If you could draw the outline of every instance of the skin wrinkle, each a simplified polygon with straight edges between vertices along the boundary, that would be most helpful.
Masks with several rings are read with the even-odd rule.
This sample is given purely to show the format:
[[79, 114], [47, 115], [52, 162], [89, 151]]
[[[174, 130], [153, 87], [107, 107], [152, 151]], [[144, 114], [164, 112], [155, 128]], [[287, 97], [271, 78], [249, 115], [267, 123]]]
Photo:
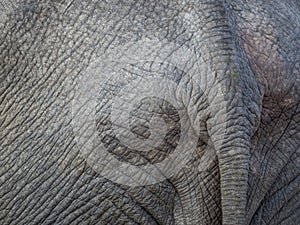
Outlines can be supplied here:
[[[262, 140], [259, 142], [265, 141], [260, 151], [258, 151], [257, 147], [253, 147], [253, 151], [257, 151], [258, 155], [262, 153], [264, 154], [258, 158], [257, 161], [260, 165], [258, 170], [255, 170], [255, 175], [252, 173], [254, 175], [252, 183], [256, 184], [252, 189], [249, 195], [250, 195], [249, 199], [253, 201], [252, 199], [261, 199], [262, 202], [268, 190], [272, 189], [271, 185], [277, 183], [276, 176], [280, 176], [280, 172], [276, 175], [275, 171], [280, 171], [280, 165], [276, 169], [272, 167], [268, 168], [268, 166], [261, 166], [265, 164], [270, 166], [275, 163], [272, 161], [275, 159], [269, 160], [276, 154], [271, 152], [280, 151], [280, 147], [278, 146], [282, 140], [287, 139], [283, 135], [279, 133], [279, 137], [275, 132], [269, 134], [261, 133], [261, 135], [256, 135]], [[284, 121], [276, 121], [274, 120], [271, 124], [265, 125], [266, 129], [270, 130], [270, 131], [274, 130], [279, 131], [273, 128], [273, 124], [284, 124]], [[272, 141], [265, 135], [270, 135], [271, 137], [275, 137]], [[288, 156], [287, 154], [286, 159], [291, 159], [292, 155]], [[287, 163], [290, 161], [282, 160], [282, 163]], [[286, 127], [286, 131], [290, 130], [291, 128]], [[286, 122], [290, 124], [291, 119]], [[249, 201], [249, 206], [251, 205], [251, 201]], [[277, 143], [271, 143], [275, 141]], [[279, 155], [280, 156], [278, 152], [277, 159]], [[253, 195], [258, 197], [252, 197]], [[252, 204], [252, 208], [255, 206]], [[272, 175], [273, 178], [269, 177]], [[261, 171], [260, 173], [257, 171]], [[254, 177], [256, 180], [255, 182]], [[282, 154], [284, 153], [279, 153]]]
[[[118, 46], [127, 41], [125, 37], [127, 33], [133, 41], [139, 39], [143, 29], [147, 30], [147, 35], [152, 37], [161, 32], [160, 37], [194, 46], [200, 45], [204, 37], [188, 35], [179, 20], [183, 6], [178, 6], [175, 1], [168, 1], [164, 6], [157, 2], [150, 7], [146, 0], [140, 5], [138, 0], [133, 7], [117, 9], [111, 1], [103, 11], [98, 9], [106, 2], [82, 1], [64, 1], [53, 9], [50, 1], [24, 1], [24, 5], [31, 2], [38, 5], [36, 13], [34, 7], [26, 7], [27, 12], [20, 10], [13, 15], [11, 21], [0, 25], [4, 31], [0, 35], [1, 84], [0, 91], [0, 143], [0, 167], [5, 169], [0, 171], [0, 224], [56, 223], [123, 224], [173, 224], [173, 199], [177, 190], [170, 180], [158, 185], [143, 188], [145, 192], [127, 189], [106, 181], [108, 185], [102, 185], [100, 176], [92, 171], [80, 157], [71, 131], [65, 128], [70, 126], [71, 118], [65, 118], [70, 100], [69, 94], [78, 75], [91, 60], [99, 53], [98, 45], [105, 49], [112, 45]], [[259, 205], [250, 205], [248, 214], [252, 224], [270, 223], [277, 224], [287, 220], [286, 224], [297, 223], [299, 211], [299, 194], [292, 195], [288, 190], [292, 181], [299, 187], [299, 181], [284, 174], [284, 170], [293, 164], [299, 148], [298, 127], [299, 121], [299, 108], [294, 107], [299, 98], [289, 98], [289, 83], [284, 92], [277, 92], [276, 88], [270, 99], [265, 98], [261, 124], [254, 136], [257, 146], [252, 146], [252, 158], [254, 166], [250, 175], [254, 177], [249, 183], [251, 202], [261, 202]], [[278, 43], [278, 25], [267, 20], [259, 18], [246, 20], [242, 35], [244, 46], [256, 76], [260, 76], [261, 82], [266, 90], [272, 90], [272, 84], [263, 75], [268, 75], [275, 71], [278, 78], [275, 83], [282, 84], [288, 79], [286, 59], [280, 49], [288, 48]], [[195, 187], [200, 189], [200, 213], [204, 224], [221, 224], [221, 199], [219, 187], [219, 170], [216, 162], [205, 173], [199, 174], [189, 188]], [[291, 200], [296, 199], [294, 203], [279, 202], [275, 195], [283, 196], [287, 192]], [[128, 19], [145, 25], [135, 30], [135, 23], [129, 28], [122, 24]], [[205, 62], [210, 62], [217, 52], [207, 52]], [[277, 161], [282, 162], [277, 175], [271, 168], [276, 165]], [[154, 15], [148, 14], [143, 17], [143, 12], [151, 10], [157, 11]], [[207, 35], [207, 40], [214, 40], [219, 36]], [[258, 188], [260, 184], [268, 188], [267, 192]], [[80, 193], [81, 189], [88, 197], [83, 200]], [[219, 42], [229, 42], [229, 38], [222, 38]], [[198, 13], [204, 13], [211, 9], [207, 7]], [[278, 110], [272, 111], [278, 102], [280, 106]], [[124, 198], [130, 198], [129, 202], [122, 204]], [[127, 217], [132, 206], [131, 219]], [[267, 209], [273, 206], [274, 210], [270, 213]], [[257, 62], [257, 55], [264, 59]], [[282, 182], [278, 176], [287, 178]], [[23, 210], [27, 205], [32, 207], [27, 210]], [[32, 165], [25, 166], [30, 159]], [[114, 36], [114, 32], [124, 33]], [[119, 199], [118, 204], [114, 204], [115, 199]], [[287, 174], [293, 169], [286, 169]], [[223, 47], [224, 53], [229, 49]], [[259, 26], [256, 21], [262, 21]]]
[[[258, 67], [257, 64], [263, 67], [265, 66], [263, 62], [255, 58], [255, 54], [256, 54], [262, 57], [266, 57], [264, 54], [265, 52], [272, 57], [268, 59], [273, 59], [273, 63], [268, 63], [269, 67], [268, 70], [262, 70], [256, 71], [256, 75], [262, 77], [258, 79], [264, 80], [265, 95], [271, 95], [275, 100], [271, 99], [272, 105], [269, 104], [270, 99], [264, 99], [264, 107], [263, 111], [262, 124], [267, 127], [270, 124], [264, 123], [265, 118], [271, 113], [271, 115], [275, 113], [271, 112], [278, 106], [283, 107], [288, 110], [284, 113], [292, 114], [289, 108], [299, 101], [297, 95], [293, 97], [295, 102], [291, 102], [288, 98], [287, 103], [279, 99], [288, 97], [287, 94], [283, 94], [282, 92], [277, 92], [276, 85], [269, 80], [272, 71], [278, 71], [277, 75], [279, 78], [284, 76], [282, 71], [286, 68], [282, 66], [278, 68], [274, 67], [277, 65], [282, 65], [282, 62], [279, 58], [278, 51], [269, 52], [268, 49], [270, 50], [276, 48], [280, 48], [275, 44], [274, 31], [274, 26], [273, 29], [263, 36], [260, 34], [264, 34], [266, 30], [266, 24], [270, 24], [272, 22], [266, 22], [259, 25], [255, 25], [249, 26], [250, 23], [255, 23], [258, 21], [265, 21], [260, 19], [245, 19], [245, 17], [250, 16], [249, 10], [243, 14], [238, 9], [234, 9], [240, 14], [244, 16], [243, 20], [236, 19], [237, 23], [241, 28], [243, 38], [244, 42], [244, 48], [247, 52], [247, 56], [251, 59], [255, 66], [255, 70]], [[265, 143], [263, 149], [267, 155], [268, 149], [272, 150], [275, 146], [280, 144], [280, 143], [284, 137], [280, 136], [279, 136], [276, 143], [273, 144], [273, 148], [270, 144], [270, 140], [267, 138], [265, 138]], [[267, 160], [271, 156], [265, 157], [260, 162], [260, 170], [267, 171], [265, 168], [269, 166], [263, 161]], [[259, 194], [258, 190], [254, 191], [252, 189], [252, 197], [250, 194], [249, 199], [257, 202], [257, 197], [253, 197], [254, 193]], [[261, 39], [252, 42], [251, 38], [256, 36]], [[263, 176], [261, 183], [268, 183], [265, 176]], [[290, 117], [287, 121], [288, 123], [291, 121], [296, 119], [298, 117]], [[283, 82], [287, 82], [291, 81], [292, 85], [296, 85], [291, 78], [290, 80], [284, 80]], [[257, 46], [263, 42], [267, 47], [267, 52], [265, 47]], [[292, 128], [288, 128], [288, 125], [286, 125], [286, 129], [281, 132], [287, 132]], [[278, 121], [277, 123], [279, 127], [283, 125], [283, 121]], [[253, 183], [257, 183], [256, 187], [260, 186], [258, 182], [252, 180], [250, 184]], [[275, 119], [284, 115], [285, 114], [280, 114], [273, 117]], [[260, 138], [265, 135], [258, 135], [258, 142], [255, 143], [260, 143]], [[270, 133], [271, 137], [276, 137], [276, 135]], [[269, 126], [268, 131], [271, 131], [271, 126]], [[257, 17], [263, 14], [255, 14]], [[255, 151], [259, 151], [258, 150], [257, 146]], [[252, 32], [250, 30], [256, 28]], [[269, 107], [269, 111], [265, 110]], [[248, 50], [251, 48], [252, 52]], [[250, 201], [249, 206], [252, 205]], [[253, 208], [256, 206], [252, 204]], [[247, 33], [243, 33], [244, 30]], [[289, 89], [283, 91], [289, 91]], [[270, 151], [268, 155], [272, 153]], [[254, 176], [260, 176], [258, 174]], [[270, 161], [270, 166], [272, 163]], [[270, 171], [270, 173], [275, 173]], [[274, 204], [273, 202], [269, 204]], [[251, 212], [250, 216], [253, 214]], [[276, 179], [273, 181], [276, 182]], [[258, 134], [257, 132], [255, 136]], [[252, 176], [254, 175], [252, 172]], [[260, 72], [263, 71], [264, 73]], [[280, 85], [283, 83], [281, 82]], [[292, 96], [292, 94], [289, 95]]]
[[[270, 223], [269, 221], [270, 224], [272, 220], [274, 220], [276, 224], [276, 221], [279, 220], [275, 218], [278, 217], [280, 218], [281, 217], [277, 215], [278, 210], [280, 212], [284, 210], [286, 204], [288, 204], [298, 198], [295, 196], [299, 195], [300, 192], [296, 190], [299, 178], [299, 175], [296, 177], [288, 183], [288, 189], [290, 189], [290, 187], [293, 187], [293, 183], [295, 183], [294, 188], [292, 188], [296, 191], [290, 190], [283, 190], [287, 187], [282, 187], [282, 190], [279, 190], [271, 196], [274, 198], [276, 198], [277, 202], [280, 202], [280, 205], [274, 210], [273, 211], [273, 215], [269, 219]], [[283, 197], [282, 198], [282, 193], [287, 193], [287, 194], [283, 195]], [[289, 217], [283, 218], [285, 217], [281, 218], [284, 219], [288, 218]], [[289, 197], [287, 197], [287, 196], [288, 193]], [[291, 192], [293, 193], [290, 193]], [[296, 201], [297, 203], [297, 200]]]
[[[282, 168], [279, 172], [278, 175], [279, 178], [280, 176], [284, 170], [287, 165], [290, 165], [287, 163], [290, 163], [294, 156], [297, 155], [297, 152], [293, 152], [289, 157], [287, 162], [285, 166], [283, 167]], [[276, 186], [276, 182], [274, 181], [275, 182], [271, 185], [274, 186]], [[277, 191], [275, 188], [276, 187], [274, 187], [270, 190], [274, 189]], [[277, 143], [278, 143], [280, 139], [278, 139]], [[275, 148], [276, 144], [276, 142], [274, 145]], [[289, 125], [290, 123], [292, 121], [289, 121]], [[282, 139], [282, 135], [280, 138]], [[293, 118], [295, 115], [294, 113]], [[287, 130], [287, 129], [288, 128], [284, 129]], [[291, 138], [290, 136], [289, 139]], [[299, 171], [298, 174], [299, 176]], [[290, 182], [292, 182], [291, 180]]]

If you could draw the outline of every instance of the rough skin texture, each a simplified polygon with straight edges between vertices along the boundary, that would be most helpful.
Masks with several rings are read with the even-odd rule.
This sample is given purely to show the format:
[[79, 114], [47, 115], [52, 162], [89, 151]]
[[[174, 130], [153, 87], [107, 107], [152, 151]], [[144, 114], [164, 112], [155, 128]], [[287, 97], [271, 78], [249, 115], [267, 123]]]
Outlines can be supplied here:
[[[238, 108], [248, 104], [241, 104], [233, 95], [228, 95], [232, 120], [227, 125], [234, 128], [236, 121], [250, 121], [253, 128], [245, 129], [245, 140], [249, 135], [249, 163], [246, 180], [240, 174], [224, 176], [222, 182], [230, 182], [231, 178], [244, 180], [247, 185], [244, 202], [245, 208], [239, 215], [244, 215], [243, 224], [300, 224], [300, 89], [300, 6], [297, 0], [253, 1], [146, 1], [114, 1], [29, 0], [25, 1], [3, 1], [0, 20], [0, 221], [2, 225], [25, 224], [96, 224], [106, 225], [131, 224], [163, 225], [182, 224], [229, 224], [227, 214], [235, 215], [240, 208], [223, 205], [226, 200], [221, 192], [220, 157], [214, 155], [205, 171], [186, 169], [180, 174], [157, 184], [138, 187], [131, 187], [115, 183], [95, 172], [81, 155], [75, 139], [71, 124], [72, 120], [71, 104], [76, 83], [91, 61], [108, 49], [145, 38], [173, 41], [181, 45], [186, 45], [203, 56], [204, 61], [212, 67], [214, 74], [207, 74], [207, 79], [214, 83], [216, 77], [226, 75], [228, 90], [237, 90], [241, 81], [245, 85], [245, 96], [258, 102], [259, 115], [249, 109], [241, 120]], [[210, 128], [210, 119], [219, 109], [203, 103], [199, 114], [203, 115], [205, 125], [201, 126], [201, 135], [194, 158], [195, 165], [211, 146], [208, 141], [215, 131]], [[167, 143], [174, 146], [177, 134], [175, 127]], [[229, 144], [235, 130], [228, 129], [226, 139]], [[204, 96], [214, 99], [214, 93], [207, 87]], [[258, 83], [258, 89], [252, 88], [252, 79]], [[170, 119], [176, 120], [177, 116], [170, 111]], [[130, 160], [133, 153], [129, 152], [126, 159]]]

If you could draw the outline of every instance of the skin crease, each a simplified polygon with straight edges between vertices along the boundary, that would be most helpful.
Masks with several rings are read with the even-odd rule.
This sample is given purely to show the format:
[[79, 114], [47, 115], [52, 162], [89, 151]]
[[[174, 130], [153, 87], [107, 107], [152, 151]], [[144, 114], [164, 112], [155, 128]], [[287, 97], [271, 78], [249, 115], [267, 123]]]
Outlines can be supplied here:
[[[88, 1], [23, 1], [9, 5], [6, 16], [1, 17], [0, 52], [1, 68], [0, 103], [0, 224], [254, 224], [299, 224], [300, 204], [300, 134], [299, 130], [300, 116], [299, 108], [300, 62], [300, 10], [297, 1], [219, 1], [213, 2], [153, 1], [122, 2]], [[248, 134], [249, 142], [245, 142], [249, 148], [248, 171], [235, 170], [236, 175], [226, 176], [220, 165], [225, 161], [219, 150], [209, 158], [207, 167], [202, 172], [187, 167], [177, 175], [157, 184], [138, 187], [131, 187], [115, 183], [95, 172], [80, 154], [71, 125], [72, 118], [71, 103], [74, 96], [74, 88], [79, 76], [94, 59], [112, 46], [117, 48], [125, 43], [138, 41], [143, 37], [185, 43], [202, 54], [204, 62], [211, 66], [213, 73], [206, 75], [212, 84], [219, 80], [222, 84], [226, 94], [228, 118], [243, 117], [247, 128], [243, 131]], [[203, 97], [207, 103], [199, 113], [205, 124], [200, 126], [202, 134], [193, 162], [197, 167], [208, 148], [216, 148], [218, 140], [217, 120], [224, 111], [217, 107], [219, 99], [214, 96], [213, 85], [208, 82]], [[220, 183], [242, 180], [240, 191], [233, 200]], [[229, 121], [225, 139], [229, 142], [234, 131], [234, 123]], [[259, 109], [259, 114], [253, 108], [245, 109], [252, 100]], [[238, 114], [237, 105], [246, 110], [244, 114]], [[135, 159], [129, 153], [127, 160]], [[175, 129], [171, 137], [177, 136]], [[233, 153], [238, 148], [232, 147]]]

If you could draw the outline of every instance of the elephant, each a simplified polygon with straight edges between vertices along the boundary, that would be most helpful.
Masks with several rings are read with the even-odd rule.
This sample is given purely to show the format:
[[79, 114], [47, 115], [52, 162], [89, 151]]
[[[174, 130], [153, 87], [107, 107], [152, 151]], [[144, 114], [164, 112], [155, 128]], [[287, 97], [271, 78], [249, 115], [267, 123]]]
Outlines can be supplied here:
[[14, 0], [2, 2], [0, 20], [1, 34], [0, 139], [0, 224], [110, 224], [185, 225], [208, 224], [244, 225], [273, 224], [300, 224], [300, 88], [300, 6], [297, 0], [250, 1], [232, 0], [145, 1], [141, 0], [116, 1], [78, 0]]

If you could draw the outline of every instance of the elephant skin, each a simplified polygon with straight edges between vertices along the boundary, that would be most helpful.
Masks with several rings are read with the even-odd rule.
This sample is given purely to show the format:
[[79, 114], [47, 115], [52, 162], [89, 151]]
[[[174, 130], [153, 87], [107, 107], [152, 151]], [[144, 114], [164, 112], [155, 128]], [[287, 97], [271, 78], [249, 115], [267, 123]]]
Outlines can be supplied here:
[[154, 224], [169, 225], [224, 224], [229, 225], [300, 224], [300, 55], [300, 8], [297, 0], [252, 1], [246, 0], [152, 1], [43, 0], [3, 1], [0, 5], [0, 63], [0, 225], [25, 224]]

